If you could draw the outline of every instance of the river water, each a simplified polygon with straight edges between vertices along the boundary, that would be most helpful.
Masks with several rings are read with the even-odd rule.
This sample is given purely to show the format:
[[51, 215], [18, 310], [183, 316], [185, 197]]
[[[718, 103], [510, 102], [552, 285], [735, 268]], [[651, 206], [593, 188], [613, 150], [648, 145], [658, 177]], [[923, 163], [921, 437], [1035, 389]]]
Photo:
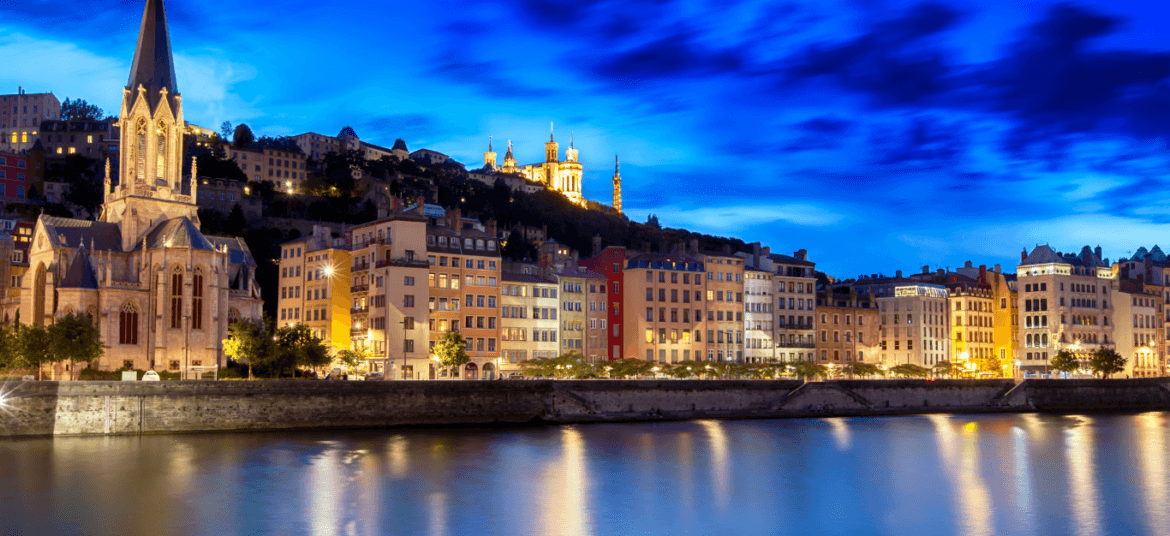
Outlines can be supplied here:
[[497, 429], [430, 429], [17, 440], [0, 441], [0, 534], [348, 535], [582, 535], [678, 534], [1073, 535], [1170, 534], [1169, 413], [1130, 415], [999, 415], [674, 422]]

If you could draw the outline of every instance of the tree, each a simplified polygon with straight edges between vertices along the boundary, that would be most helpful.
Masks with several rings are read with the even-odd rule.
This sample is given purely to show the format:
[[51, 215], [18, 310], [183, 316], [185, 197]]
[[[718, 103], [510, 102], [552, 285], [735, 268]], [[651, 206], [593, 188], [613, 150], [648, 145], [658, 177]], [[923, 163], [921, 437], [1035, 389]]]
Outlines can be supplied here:
[[252, 318], [245, 318], [231, 324], [229, 328], [229, 338], [223, 341], [224, 350], [226, 354], [232, 357], [237, 361], [248, 365], [248, 380], [253, 379], [253, 366], [267, 367], [274, 359], [276, 354], [270, 331], [264, 320]]
[[71, 100], [67, 98], [61, 104], [61, 108], [60, 119], [64, 121], [100, 121], [105, 115], [102, 109], [82, 99]]
[[470, 358], [466, 351], [466, 344], [462, 336], [457, 332], [447, 332], [436, 344], [434, 352], [438, 360], [440, 366], [444, 368], [450, 368], [461, 367], [469, 362]]
[[1096, 373], [1101, 374], [1102, 379], [1107, 379], [1110, 375], [1124, 371], [1127, 360], [1114, 350], [1110, 348], [1099, 348], [1093, 352], [1092, 356], [1089, 363], [1091, 369]]
[[277, 343], [277, 353], [281, 355], [278, 361], [281, 365], [280, 372], [298, 367], [318, 368], [323, 367], [331, 363], [332, 359], [329, 355], [328, 349], [320, 338], [305, 324], [298, 324], [279, 328], [276, 333]]
[[234, 134], [234, 130], [231, 121], [225, 121], [221, 124], [221, 128], [219, 134], [219, 138], [225, 141], [232, 138]]
[[877, 375], [881, 373], [881, 369], [876, 365], [867, 363], [855, 362], [850, 365], [852, 375], [863, 377]]
[[17, 330], [16, 351], [20, 368], [36, 369], [39, 381], [41, 378], [41, 366], [52, 361], [49, 351], [49, 334], [44, 326], [34, 324], [26, 326], [18, 326]]
[[233, 135], [233, 147], [238, 148], [246, 148], [255, 143], [255, 137], [249, 126], [245, 124], [236, 125]]
[[237, 203], [233, 205], [226, 222], [228, 231], [234, 233], [242, 232], [242, 230], [246, 228], [247, 222], [242, 210], [241, 205]]
[[369, 358], [369, 354], [364, 347], [360, 347], [354, 350], [348, 349], [344, 349], [336, 353], [336, 359], [346, 366], [348, 372], [353, 372], [363, 363]]
[[10, 370], [17, 367], [19, 363], [19, 358], [17, 350], [17, 342], [16, 331], [19, 325], [15, 323], [11, 326], [6, 322], [0, 325], [0, 370]]
[[88, 315], [75, 315], [71, 313], [59, 319], [47, 329], [49, 361], [58, 362], [68, 359], [71, 365], [75, 362], [91, 363], [98, 360], [104, 353], [99, 332]]
[[900, 364], [890, 369], [890, 372], [900, 376], [924, 378], [928, 375], [929, 370], [921, 366], [910, 364]]
[[1077, 370], [1080, 366], [1079, 360], [1073, 352], [1066, 350], [1059, 350], [1049, 362], [1049, 366], [1053, 369], [1061, 372], [1070, 373]]
[[954, 366], [950, 360], [943, 360], [934, 365], [933, 369], [935, 374], [941, 376], [949, 376], [953, 377], [955, 371], [957, 367]]

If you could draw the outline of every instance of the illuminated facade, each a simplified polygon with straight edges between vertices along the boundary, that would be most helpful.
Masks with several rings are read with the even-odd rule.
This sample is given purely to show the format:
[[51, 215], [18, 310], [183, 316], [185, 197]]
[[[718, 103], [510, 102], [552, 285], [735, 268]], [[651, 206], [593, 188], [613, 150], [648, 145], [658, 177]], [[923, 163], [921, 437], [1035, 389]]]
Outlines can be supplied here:
[[863, 278], [853, 283], [859, 293], [876, 303], [879, 311], [879, 358], [882, 365], [888, 367], [909, 364], [930, 368], [951, 358], [948, 292], [942, 285], [903, 278], [900, 270], [894, 278], [879, 277]]
[[29, 150], [38, 139], [41, 122], [60, 119], [61, 105], [57, 97], [51, 93], [28, 94], [20, 87], [17, 94], [0, 95], [0, 152], [22, 153]]
[[492, 151], [489, 139], [489, 151], [485, 153], [485, 164], [482, 171], [498, 172], [505, 174], [518, 174], [528, 181], [542, 185], [546, 188], [559, 192], [576, 205], [585, 206], [585, 200], [582, 195], [583, 166], [578, 159], [578, 152], [573, 146], [572, 139], [564, 161], [560, 160], [559, 146], [550, 131], [550, 141], [545, 144], [546, 153], [544, 162], [519, 166], [513, 155], [511, 141], [508, 142], [508, 149], [502, 166], [496, 165], [496, 154]]
[[370, 372], [383, 372], [387, 379], [432, 379], [428, 348], [430, 337], [428, 315], [429, 288], [426, 284], [430, 274], [428, 262], [423, 255], [426, 250], [426, 219], [423, 204], [418, 204], [378, 220], [355, 227], [349, 232], [352, 261], [351, 276], [351, 335], [353, 347], [366, 349], [370, 353], [369, 366]]
[[500, 364], [505, 374], [519, 371], [519, 363], [527, 359], [556, 358], [569, 350], [561, 350], [561, 322], [566, 320], [562, 310], [557, 281], [530, 273], [502, 273], [502, 279], [500, 315], [499, 313], [501, 346], [503, 356]]
[[[123, 367], [181, 372], [189, 378], [227, 364], [221, 345], [233, 320], [261, 317], [260, 291], [254, 279], [256, 264], [242, 238], [205, 237], [200, 231], [196, 203], [197, 181], [182, 175], [183, 115], [170, 49], [163, 0], [147, 0], [132, 69], [120, 112], [120, 164], [116, 184], [108, 166], [103, 188], [104, 200], [98, 221], [83, 221], [42, 215], [36, 223], [29, 252], [30, 272], [23, 278], [20, 311], [23, 322], [45, 325], [71, 313], [86, 314], [94, 320], [106, 349], [95, 368], [110, 371]], [[53, 365], [48, 377], [58, 379], [71, 377], [68, 363]]]
[[706, 341], [705, 360], [713, 362], [743, 362], [744, 342], [744, 259], [731, 253], [730, 247], [722, 253], [705, 253], [697, 256], [707, 271], [705, 285], [706, 309]]
[[817, 293], [818, 334], [817, 350], [819, 364], [839, 366], [848, 365], [855, 362], [878, 364], [880, 343], [879, 328], [879, 315], [876, 302], [863, 295], [859, 295], [853, 287], [846, 285], [822, 289]]
[[807, 251], [799, 250], [792, 256], [775, 254], [765, 255], [773, 267], [774, 296], [776, 305], [775, 310], [775, 329], [773, 337], [776, 354], [775, 358], [778, 362], [815, 361], [816, 337], [815, 321], [815, 264], [807, 260]]
[[1071, 349], [1085, 365], [1090, 354], [1098, 348], [1115, 346], [1112, 291], [1117, 284], [1116, 274], [1102, 258], [1099, 248], [1095, 251], [1085, 246], [1079, 254], [1061, 254], [1046, 245], [1036, 247], [1030, 254], [1021, 253], [1021, 263], [1017, 268], [1019, 295], [1019, 321], [1022, 343], [1019, 358], [1021, 372], [1026, 375], [1047, 374], [1049, 361], [1061, 348]]
[[1167, 307], [1170, 302], [1166, 290], [1170, 285], [1170, 271], [1166, 256], [1156, 244], [1150, 251], [1141, 246], [1130, 259], [1123, 259], [1113, 265], [1113, 271], [1118, 274], [1118, 291], [1114, 298], [1117, 351], [1127, 359], [1126, 374], [1132, 377], [1166, 376], [1167, 361]]
[[663, 363], [675, 363], [705, 360], [708, 346], [705, 342], [707, 309], [705, 302], [707, 274], [703, 262], [696, 258], [677, 254], [671, 255], [649, 253], [629, 258], [625, 271], [624, 302], [627, 308], [623, 357], [641, 359]]
[[[956, 373], [971, 376], [984, 376], [997, 377], [1001, 372], [1001, 367], [995, 351], [994, 334], [994, 301], [990, 287], [955, 273], [946, 284], [949, 295], [949, 305], [951, 309], [951, 363], [959, 369]], [[961, 277], [965, 281], [957, 281]]]
[[773, 274], [769, 271], [751, 267], [746, 267], [743, 274], [744, 280], [743, 290], [744, 296], [744, 361], [751, 363], [764, 363], [773, 361], [775, 352], [772, 338], [774, 327], [773, 323], [774, 315], [773, 295], [774, 289]]
[[331, 353], [350, 348], [350, 253], [344, 237], [333, 237], [333, 231], [327, 227], [315, 227], [312, 235], [283, 243], [280, 264], [280, 291], [278, 305], [277, 326], [307, 325], [330, 349]]
[[620, 215], [623, 211], [622, 206], [622, 195], [621, 184], [622, 180], [620, 174], [620, 162], [617, 156], [615, 156], [615, 171], [613, 179], [613, 207]]
[[[624, 276], [627, 260], [626, 248], [619, 246], [611, 246], [601, 249], [600, 237], [594, 237], [595, 256], [589, 259], [580, 260], [580, 265], [594, 273], [604, 276], [607, 280], [596, 284], [606, 287], [599, 292], [599, 299], [606, 299], [602, 306], [605, 322], [600, 324], [609, 328], [603, 328], [606, 342], [608, 350], [607, 357], [611, 360], [638, 356], [624, 353], [626, 328], [623, 321], [626, 315], [624, 288], [625, 288]], [[604, 354], [599, 350], [599, 356]]]

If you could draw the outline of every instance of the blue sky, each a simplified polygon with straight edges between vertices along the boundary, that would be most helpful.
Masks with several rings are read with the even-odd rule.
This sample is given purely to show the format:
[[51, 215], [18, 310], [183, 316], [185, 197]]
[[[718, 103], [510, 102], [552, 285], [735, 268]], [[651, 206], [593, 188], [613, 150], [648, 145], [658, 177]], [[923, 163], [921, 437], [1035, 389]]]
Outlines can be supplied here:
[[[1022, 250], [1043, 242], [1065, 251], [1101, 245], [1110, 259], [1156, 243], [1170, 247], [1170, 147], [1170, 39], [1166, 33], [1170, 2], [1122, 0], [1069, 3], [1021, 0], [922, 2], [839, 0], [812, 2], [513, 0], [497, 2], [323, 2], [303, 0], [223, 3], [170, 0], [167, 5], [186, 118], [214, 129], [224, 120], [247, 123], [259, 134], [279, 135], [315, 131], [332, 135], [351, 124], [366, 141], [388, 145], [401, 136], [412, 149], [431, 147], [476, 168], [491, 134], [499, 152], [510, 138], [522, 163], [541, 160], [550, 122], [556, 123], [558, 141], [567, 142], [571, 131], [586, 167], [585, 196], [609, 203], [614, 153], [621, 154], [625, 208], [635, 221], [655, 212], [664, 225], [758, 240], [783, 253], [806, 247], [820, 269], [837, 276], [962, 265], [963, 260], [1014, 267]], [[142, 0], [34, 0], [0, 5], [0, 56], [19, 59], [0, 71], [0, 88], [52, 92], [116, 111], [126, 82], [142, 10]]]

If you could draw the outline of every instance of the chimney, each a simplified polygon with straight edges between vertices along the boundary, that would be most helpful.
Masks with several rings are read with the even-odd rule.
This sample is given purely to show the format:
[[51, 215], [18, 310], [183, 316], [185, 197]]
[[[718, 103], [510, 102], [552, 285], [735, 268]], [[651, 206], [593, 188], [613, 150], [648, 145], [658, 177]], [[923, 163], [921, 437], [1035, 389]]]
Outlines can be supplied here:
[[596, 257], [600, 254], [602, 247], [602, 237], [598, 234], [592, 238], [592, 257]]
[[929, 272], [929, 267], [928, 265], [924, 265], [923, 267], [922, 265], [922, 274], [928, 274]]
[[762, 247], [761, 250], [761, 256], [764, 257], [769, 257], [770, 255], [770, 247]]
[[686, 248], [686, 244], [684, 240], [680, 239], [677, 244], [677, 251], [679, 255], [685, 256], [687, 253]]
[[731, 245], [729, 244], [724, 244], [722, 248], [724, 254], [726, 255], [730, 255], [731, 253]]
[[[799, 249], [794, 254], [795, 258], [802, 261], [807, 261], [807, 249]], [[899, 274], [901, 273], [899, 270]]]
[[489, 236], [495, 238], [497, 235], [497, 224], [496, 220], [492, 219], [493, 220], [488, 220], [486, 227], [487, 233]]
[[760, 242], [756, 242], [752, 244], [752, 254], [755, 259], [757, 264], [759, 259], [761, 255], [762, 249]]
[[1001, 272], [1001, 266], [1000, 264], [996, 264], [994, 267], [994, 271], [996, 274], [1000, 274]]
[[1021, 254], [1021, 264], [1026, 261], [1027, 255], [1028, 257], [1027, 253], [1026, 248]]
[[969, 260], [965, 262], [964, 267], [965, 268], [972, 268], [973, 266], [973, 265], [972, 261]]
[[987, 269], [986, 265], [980, 265], [979, 270], [979, 280], [982, 281], [986, 281], [986, 275]]
[[698, 243], [699, 244], [698, 239], [691, 239], [689, 245], [689, 253], [693, 255], [697, 255], [699, 251]]
[[903, 277], [903, 273], [901, 270], [897, 270], [896, 273], [896, 277], [900, 279], [901, 278]]

